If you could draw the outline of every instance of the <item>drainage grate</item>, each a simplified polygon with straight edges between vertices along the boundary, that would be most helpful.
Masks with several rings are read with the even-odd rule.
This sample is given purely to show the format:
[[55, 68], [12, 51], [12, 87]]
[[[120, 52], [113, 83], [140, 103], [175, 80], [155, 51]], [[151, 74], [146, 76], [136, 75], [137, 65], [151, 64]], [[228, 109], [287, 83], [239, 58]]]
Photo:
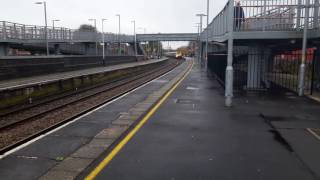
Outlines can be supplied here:
[[314, 128], [308, 128], [307, 130], [314, 136], [319, 140], [320, 140], [320, 129]]
[[176, 103], [181, 104], [195, 104], [195, 101], [191, 99], [178, 99], [177, 98]]

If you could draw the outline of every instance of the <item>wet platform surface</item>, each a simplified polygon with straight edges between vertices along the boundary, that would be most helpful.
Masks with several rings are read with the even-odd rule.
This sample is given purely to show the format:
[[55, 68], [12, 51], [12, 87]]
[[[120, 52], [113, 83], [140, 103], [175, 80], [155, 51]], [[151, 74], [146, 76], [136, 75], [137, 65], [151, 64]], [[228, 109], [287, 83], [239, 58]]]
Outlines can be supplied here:
[[[102, 171], [98, 174], [97, 179], [126, 180], [147, 180], [151, 179], [186, 180], [207, 180], [212, 179], [227, 180], [244, 179], [267, 180], [282, 180], [286, 179], [295, 180], [302, 180], [316, 179], [312, 171], [297, 155], [289, 150], [275, 135], [271, 126], [260, 115], [263, 105], [257, 106], [246, 98], [235, 99], [235, 107], [231, 108], [224, 107], [223, 91], [217, 81], [209, 78], [195, 67], [189, 76], [183, 81], [181, 85], [166, 101], [160, 108]], [[102, 159], [98, 159], [91, 168], [86, 170], [79, 179], [81, 179], [94, 170]], [[274, 107], [272, 111], [280, 111]]]
[[[320, 143], [304, 128], [319, 128], [319, 104], [305, 98], [300, 98], [293, 96], [287, 97], [253, 96], [239, 96], [234, 99], [234, 107], [228, 109], [224, 105], [224, 91], [215, 79], [210, 78], [196, 66], [189, 75], [147, 122], [106, 166], [98, 174], [96, 179], [131, 180], [167, 179], [172, 180], [209, 180], [214, 179], [225, 180], [246, 179], [269, 180], [309, 180], [318, 178], [318, 150]], [[83, 179], [92, 172], [119, 142], [114, 140], [122, 134], [126, 134], [123, 129], [127, 121], [118, 121], [127, 115], [138, 104], [144, 108], [149, 95], [156, 92], [177, 77], [187, 66], [186, 62], [173, 71], [124, 97], [83, 117], [75, 122], [51, 134], [0, 160], [0, 175], [6, 179], [75, 179]], [[110, 130], [109, 127], [117, 127]]]
[[[187, 66], [186, 62], [169, 73], [153, 81], [123, 97], [109, 104], [100, 108], [95, 111], [80, 118], [76, 121], [63, 128], [48, 135], [5, 157], [0, 158], [0, 176], [5, 179], [25, 180], [32, 179], [72, 179], [112, 144], [124, 131], [127, 127], [126, 122], [122, 125], [118, 125], [114, 122], [123, 116], [130, 115], [128, 112], [134, 112], [132, 108], [136, 105], [147, 99], [149, 95], [166, 85], [180, 74]], [[147, 111], [148, 106], [143, 110]], [[107, 129], [112, 126], [114, 129]]]

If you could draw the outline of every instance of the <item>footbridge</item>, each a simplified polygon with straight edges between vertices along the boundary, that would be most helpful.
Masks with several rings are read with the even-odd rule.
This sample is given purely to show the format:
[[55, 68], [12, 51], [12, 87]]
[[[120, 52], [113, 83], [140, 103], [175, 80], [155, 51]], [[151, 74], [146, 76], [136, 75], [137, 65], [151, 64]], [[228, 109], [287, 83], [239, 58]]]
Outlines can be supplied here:
[[[283, 39], [302, 38], [305, 24], [310, 31], [309, 38], [315, 38], [319, 37], [319, 0], [275, 0], [271, 1], [267, 0], [241, 0], [241, 5], [237, 8], [241, 8], [243, 12], [243, 17], [235, 13], [237, 6], [234, 2], [234, 0], [230, 0], [220, 12], [211, 22], [208, 27], [201, 32], [200, 41], [206, 41], [208, 36], [209, 41], [213, 41], [222, 42], [227, 40], [232, 30], [232, 39]], [[132, 43], [135, 39], [133, 35], [104, 33], [104, 40], [102, 40], [102, 33], [98, 32], [87, 32], [61, 27], [48, 27], [32, 25], [28, 25], [4, 21], [0, 21], [0, 43], [8, 42], [11, 43], [41, 43], [45, 42], [47, 36], [48, 41], [54, 43], [87, 43], [99, 41], [109, 43], [120, 42]], [[137, 34], [137, 41], [194, 41], [198, 40], [198, 33], [159, 33], [157, 34]], [[308, 24], [304, 23], [307, 18]], [[308, 9], [308, 14], [305, 13]]]
[[[320, 51], [320, 21], [319, 0], [240, 0], [240, 4], [234, 0], [229, 0], [221, 11], [216, 15], [205, 29], [199, 33], [171, 33], [143, 34], [131, 35], [94, 32], [86, 32], [72, 29], [37, 26], [14, 23], [4, 21], [0, 22], [0, 55], [5, 55], [9, 46], [38, 49], [44, 49], [46, 40], [50, 43], [50, 51], [63, 51], [75, 54], [90, 54], [102, 52], [101, 42], [107, 44], [106, 51], [119, 52], [123, 49], [128, 48], [128, 43], [133, 53], [135, 42], [162, 41], [198, 41], [197, 54], [202, 63], [216, 74], [225, 86], [226, 92], [226, 105], [230, 106], [234, 89], [249, 90], [263, 90], [268, 89], [274, 85], [284, 87], [302, 95], [306, 90], [312, 92], [312, 88], [319, 85], [313, 85], [314, 75], [318, 73], [312, 71], [318, 69], [315, 64], [320, 64], [320, 62], [315, 62]], [[140, 53], [144, 50], [138, 45]]]
[[148, 41], [195, 41], [199, 40], [199, 35], [196, 33], [159, 33], [157, 34], [137, 34], [137, 40], [141, 42]]
[[305, 27], [310, 31], [308, 34], [308, 38], [319, 38], [319, 0], [293, 0], [289, 1], [285, 0], [275, 0], [271, 1], [267, 0], [241, 0], [239, 5], [234, 0], [230, 0], [201, 34], [201, 41], [206, 41], [208, 35], [209, 41], [214, 41], [223, 42], [228, 40], [229, 36], [236, 40], [247, 40], [254, 39], [252, 40], [265, 39], [290, 39], [303, 38], [303, 31]]
[[[257, 90], [280, 89], [293, 91], [301, 96], [307, 94], [312, 94], [315, 81], [318, 77], [314, 76], [320, 69], [314, 65], [319, 63], [318, 57], [320, 46], [318, 39], [320, 38], [320, 25], [319, 0], [240, 0], [242, 1], [229, 0], [224, 7], [201, 34], [200, 38], [199, 59], [204, 65], [208, 65], [209, 69], [220, 79], [225, 88], [226, 106], [231, 106], [235, 90]], [[205, 47], [205, 42], [208, 42]]]
[[[32, 25], [28, 25], [17, 23], [5, 21], [0, 21], [0, 42], [19, 43], [46, 43], [46, 35], [49, 42], [54, 43], [86, 43], [91, 42], [102, 41], [102, 33], [93, 31], [81, 31], [77, 29], [71, 29], [63, 27], [49, 27]], [[121, 34], [121, 35], [110, 33], [104, 33], [104, 41], [108, 43], [118, 42], [119, 40], [122, 42], [134, 42], [134, 36], [130, 35]]]

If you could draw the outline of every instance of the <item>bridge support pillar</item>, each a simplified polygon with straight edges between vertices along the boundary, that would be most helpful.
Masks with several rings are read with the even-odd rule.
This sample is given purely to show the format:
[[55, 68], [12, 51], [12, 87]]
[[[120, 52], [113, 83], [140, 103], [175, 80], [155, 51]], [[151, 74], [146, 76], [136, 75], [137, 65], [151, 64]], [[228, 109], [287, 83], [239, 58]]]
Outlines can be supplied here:
[[319, 6], [320, 4], [318, 0], [317, 0], [315, 1], [314, 2], [314, 21], [313, 19], [314, 23], [314, 28], [318, 28], [319, 26]]
[[228, 38], [227, 63], [225, 79], [225, 105], [226, 107], [230, 107], [232, 106], [233, 92], [233, 73], [234, 75], [233, 68], [233, 46], [234, 42], [233, 31], [234, 11], [234, 0], [230, 0], [229, 2], [228, 15]]
[[0, 56], [7, 56], [8, 55], [9, 47], [7, 43], [0, 43]]
[[89, 55], [90, 53], [90, 45], [88, 43], [84, 43], [84, 47], [85, 55]]
[[306, 0], [306, 9], [304, 21], [306, 25], [304, 27], [303, 40], [302, 49], [302, 53], [301, 62], [299, 70], [298, 87], [298, 92], [299, 96], [303, 96], [304, 95], [305, 85], [305, 71], [306, 67], [305, 64], [306, 60], [307, 42], [307, 36], [309, 25], [308, 21], [309, 19], [309, 10], [310, 0]]
[[54, 44], [54, 54], [56, 55], [60, 55], [61, 53], [60, 44]]
[[233, 83], [234, 79], [233, 74], [234, 76], [233, 63], [233, 37], [231, 38], [229, 38], [228, 42], [227, 59], [227, 63], [225, 79], [225, 95], [226, 99], [225, 100], [225, 104], [227, 107], [231, 107], [232, 106], [233, 92], [233, 87], [234, 89]]
[[251, 47], [253, 46], [249, 47], [248, 58], [248, 63], [247, 82], [247, 89], [257, 89], [262, 88], [262, 83], [264, 83], [264, 86], [267, 87], [269, 86], [265, 74], [267, 70], [267, 66], [268, 60], [271, 54], [271, 50], [266, 48], [258, 47]]

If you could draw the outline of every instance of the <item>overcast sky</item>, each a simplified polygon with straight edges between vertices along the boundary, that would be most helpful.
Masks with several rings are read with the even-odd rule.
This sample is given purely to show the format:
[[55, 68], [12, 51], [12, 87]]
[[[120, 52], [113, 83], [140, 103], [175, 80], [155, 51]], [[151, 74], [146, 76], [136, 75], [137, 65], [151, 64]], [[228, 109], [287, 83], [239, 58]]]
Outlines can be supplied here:
[[[200, 13], [206, 13], [206, 0], [47, 0], [47, 7], [49, 24], [51, 27], [52, 19], [60, 19], [62, 22], [56, 22], [56, 26], [61, 26], [71, 28], [78, 28], [80, 24], [89, 23], [88, 18], [97, 18], [97, 24], [99, 31], [101, 28], [101, 18], [109, 19], [105, 24], [106, 31], [111, 32], [117, 32], [117, 19], [116, 14], [121, 14], [121, 23], [122, 33], [131, 34], [133, 33], [133, 26], [131, 21], [136, 19], [137, 27], [142, 27], [147, 29], [147, 33], [156, 33], [160, 32], [164, 33], [183, 32], [196, 32], [195, 23], [199, 22], [199, 18], [195, 17], [195, 14]], [[0, 14], [1, 20], [16, 22], [24, 24], [37, 25], [44, 25], [43, 9], [41, 5], [34, 4], [35, 0], [1, 0], [1, 9]], [[223, 8], [227, 0], [211, 0], [211, 7], [210, 20]], [[141, 33], [144, 31], [140, 28], [137, 33]]]
[[[136, 20], [137, 33], [143, 33], [145, 27], [147, 33], [184, 33], [197, 32], [196, 23], [200, 22], [198, 17], [194, 14], [202, 13], [206, 13], [206, 4], [207, 0], [46, 0], [47, 4], [48, 25], [52, 27], [52, 19], [58, 19], [62, 21], [54, 23], [56, 27], [65, 27], [73, 29], [77, 28], [82, 24], [87, 24], [94, 23], [87, 20], [90, 18], [97, 18], [97, 29], [101, 32], [101, 19], [104, 18], [108, 19], [104, 27], [106, 32], [118, 33], [118, 18], [114, 15], [121, 14], [121, 32], [127, 34], [133, 34], [133, 27], [132, 20]], [[0, 14], [1, 20], [14, 22], [31, 25], [44, 25], [44, 17], [43, 6], [35, 4], [36, 0], [1, 0], [1, 9]], [[210, 0], [210, 21], [226, 5], [227, 0]], [[186, 42], [171, 42], [170, 44], [164, 43], [165, 48], [169, 47], [176, 48], [180, 46], [186, 45]], [[204, 18], [204, 23], [207, 21]]]

